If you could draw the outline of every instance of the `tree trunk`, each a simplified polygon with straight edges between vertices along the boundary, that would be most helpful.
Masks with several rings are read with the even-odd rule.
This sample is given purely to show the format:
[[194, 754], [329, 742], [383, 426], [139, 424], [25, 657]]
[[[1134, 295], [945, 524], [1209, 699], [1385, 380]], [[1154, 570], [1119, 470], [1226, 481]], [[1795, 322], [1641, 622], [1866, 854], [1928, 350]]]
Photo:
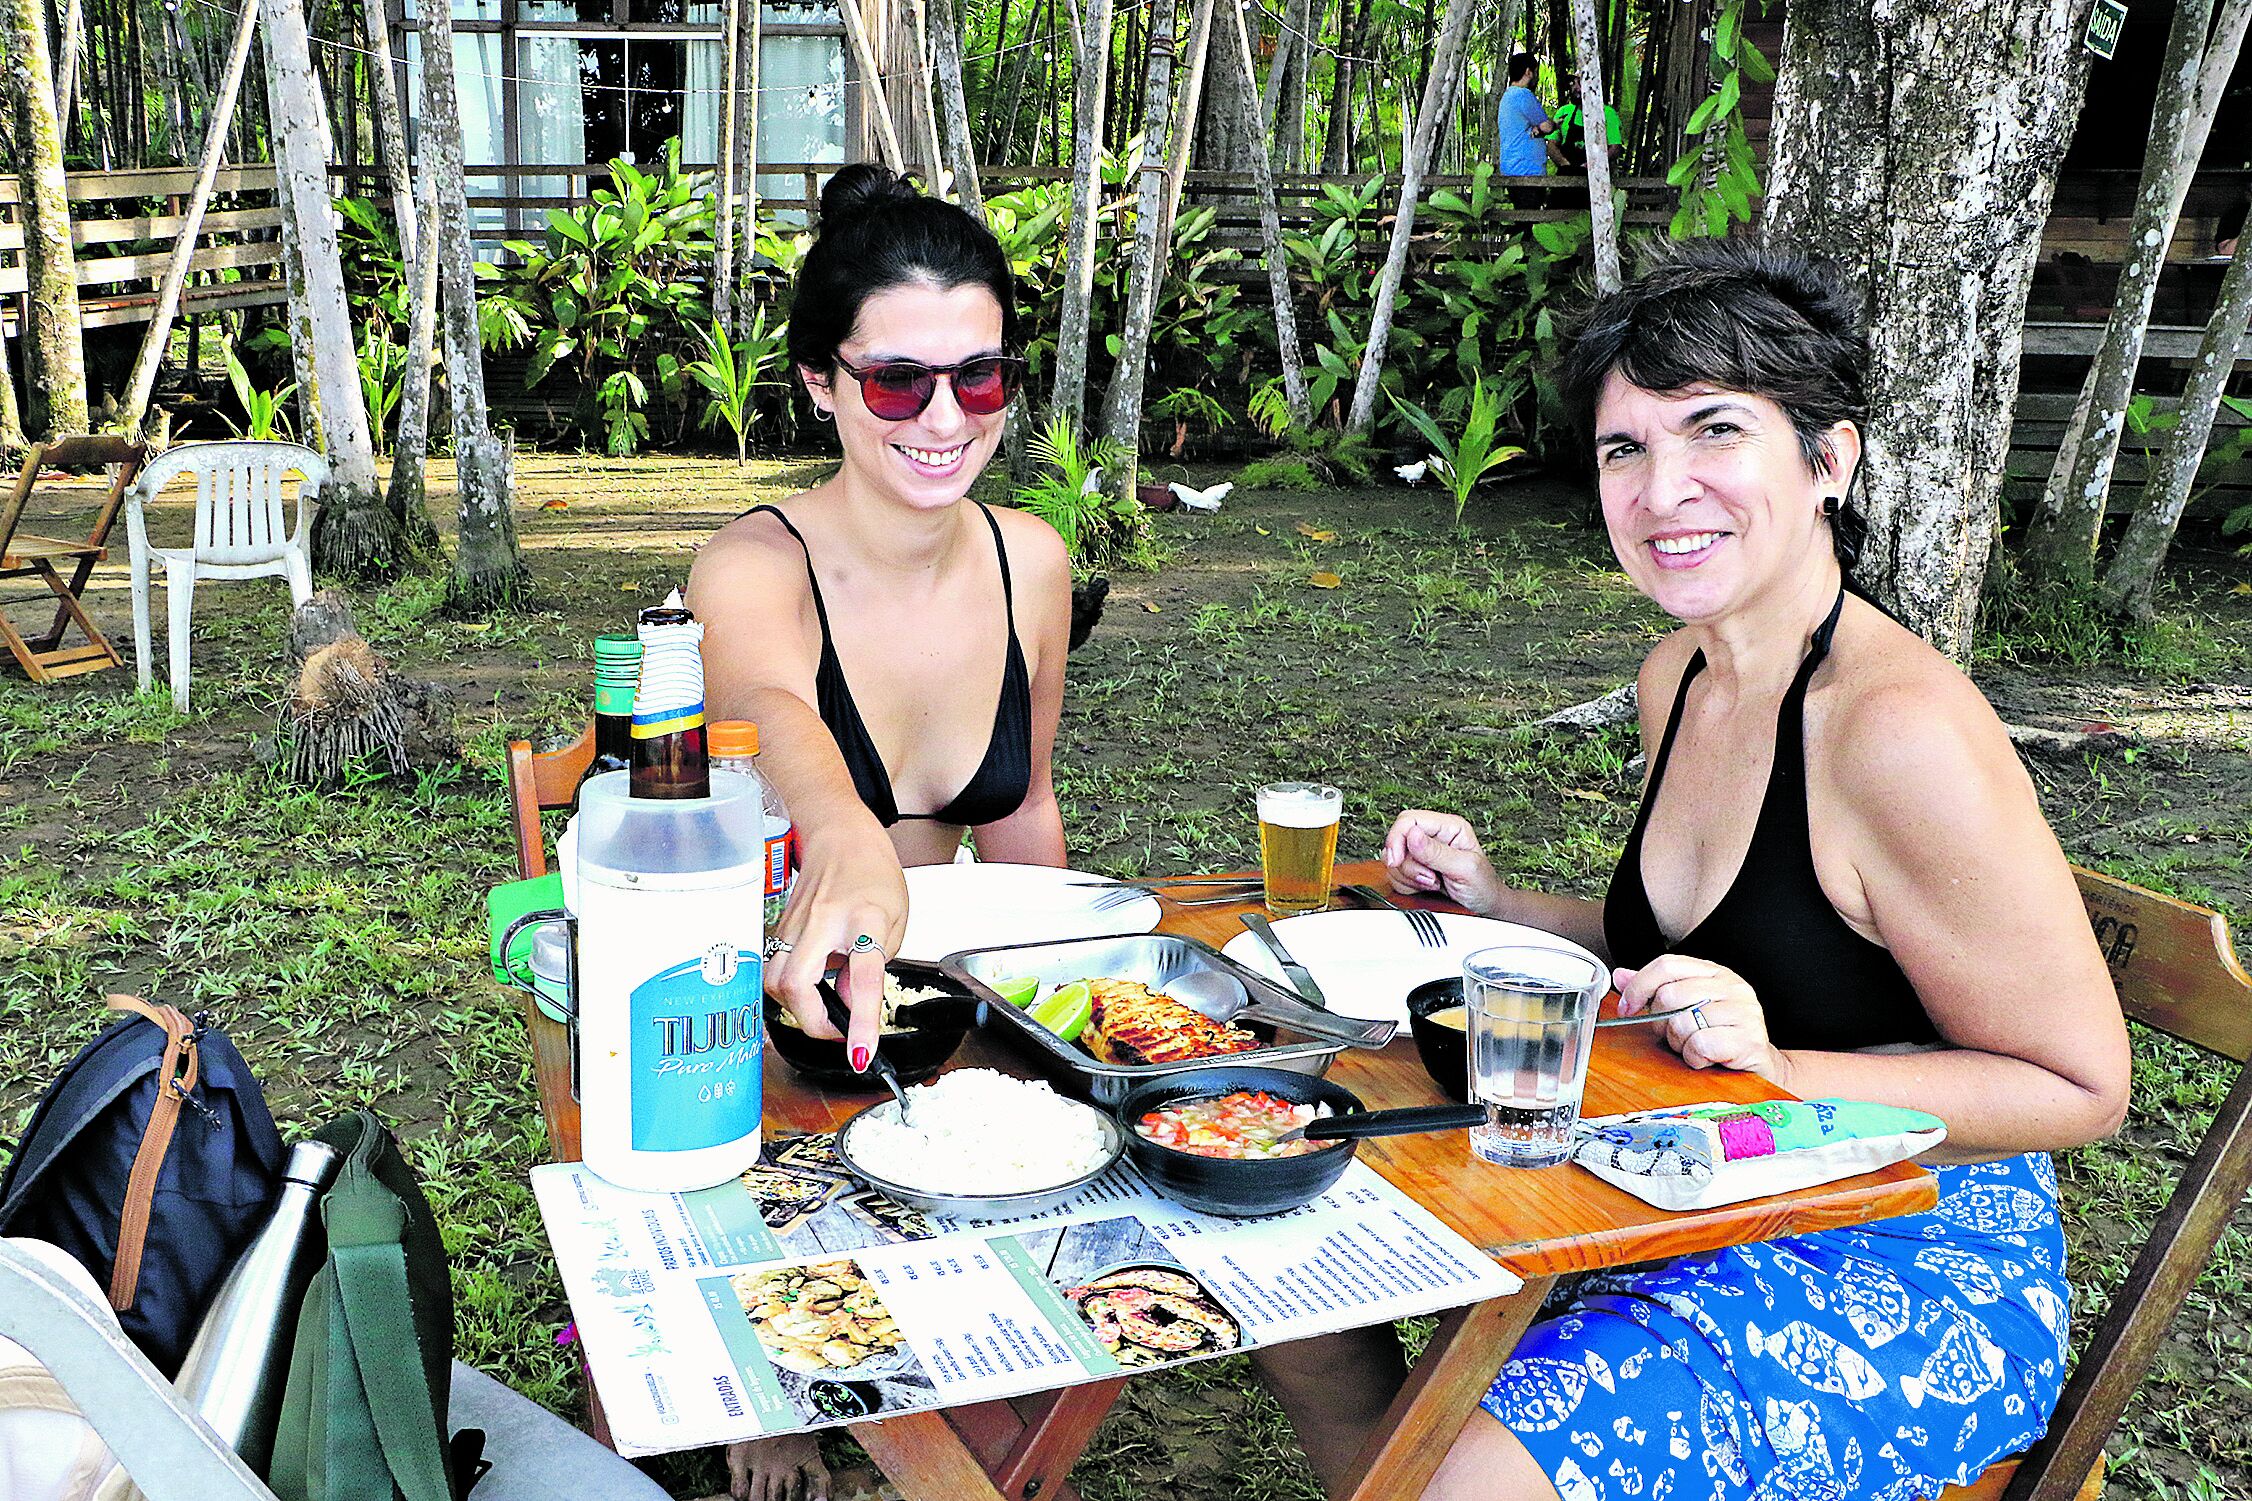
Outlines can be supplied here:
[[925, 176], [933, 191], [943, 196], [948, 189], [942, 178], [945, 167], [945, 158], [939, 139], [938, 107], [935, 90], [935, 68], [930, 44], [927, 7], [923, 0], [909, 0], [912, 23], [913, 75], [918, 94], [915, 113], [919, 115], [922, 135], [917, 148], [928, 164]]
[[906, 171], [905, 158], [889, 104], [882, 73], [867, 34], [865, 20], [859, 9], [859, 0], [841, 0], [840, 10], [845, 30], [860, 72], [863, 108], [873, 117], [884, 164], [894, 172]]
[[1350, 433], [1366, 436], [1374, 428], [1375, 410], [1397, 298], [1405, 273], [1422, 181], [1433, 152], [1444, 114], [1442, 107], [1453, 73], [1462, 66], [1465, 45], [1477, 7], [1476, 0], [1455, 0], [1449, 8], [1439, 36], [1402, 169], [1403, 182], [1390, 245], [1372, 309], [1369, 334], [1359, 370], [1347, 426]]
[[2101, 591], [2105, 604], [2116, 615], [2139, 618], [2149, 616], [2157, 577], [2186, 506], [2203, 459], [2220, 402], [2246, 340], [2247, 320], [2252, 317], [2252, 237], [2241, 233], [2179, 406], [2177, 421], [2145, 486], [2139, 505], [2104, 576]]
[[956, 199], [981, 225], [986, 219], [974, 139], [967, 106], [959, 24], [953, 0], [928, 0], [934, 64], [943, 112], [945, 163], [952, 176]]
[[393, 211], [403, 263], [413, 263], [417, 230], [413, 182], [399, 98], [393, 74], [385, 0], [362, 0], [363, 30], [368, 50], [365, 60], [375, 103], [383, 166], [390, 185]]
[[1175, 118], [1177, 124], [1169, 165], [1163, 216], [1159, 231], [1160, 245], [1169, 246], [1196, 143], [1196, 127], [1210, 53], [1217, 0], [1194, 0], [1187, 54], [1188, 68]]
[[1074, 98], [1073, 182], [1052, 407], [1078, 425], [1083, 419], [1090, 344], [1094, 337], [1092, 316], [1096, 245], [1101, 198], [1099, 141], [1101, 136], [1112, 0], [1091, 0], [1084, 22], [1085, 45], [1078, 54]]
[[176, 162], [185, 165], [189, 159], [191, 137], [181, 79], [181, 59], [171, 46], [167, 19], [170, 14], [160, 0], [152, 0], [143, 7], [139, 28], [144, 37], [152, 35], [151, 18], [155, 23], [153, 29], [154, 44], [142, 49], [154, 58], [151, 70], [169, 140], [169, 153]]
[[1220, 0], [1223, 5], [1236, 14], [1235, 19], [1219, 18], [1222, 29], [1217, 43], [1223, 54], [1223, 65], [1211, 70], [1204, 81], [1208, 100], [1196, 125], [1201, 132], [1195, 155], [1205, 169], [1239, 174], [1250, 170], [1253, 138], [1263, 139], [1258, 128], [1259, 104], [1255, 82], [1234, 59], [1238, 49], [1231, 39], [1241, 20], [1240, 11], [1249, 0]]
[[438, 295], [438, 247], [430, 226], [434, 223], [435, 207], [432, 167], [426, 150], [421, 175], [416, 253], [408, 268], [409, 323], [402, 388], [392, 452], [392, 468], [386, 501], [406, 547], [417, 556], [436, 554], [440, 543], [427, 507], [426, 486], [435, 320]]
[[1573, 0], [1576, 43], [1580, 58], [1582, 125], [1587, 161], [1586, 174], [1590, 203], [1593, 247], [1597, 289], [1602, 295], [1619, 289], [1622, 281], [1618, 238], [1618, 223], [1612, 200], [1601, 42], [1597, 27], [1595, 0]]
[[60, 59], [52, 65], [60, 70], [54, 82], [54, 99], [63, 143], [67, 147], [70, 129], [81, 103], [80, 78], [86, 43], [82, 0], [66, 0], [56, 43]]
[[29, 318], [22, 326], [26, 369], [24, 418], [29, 437], [37, 441], [88, 430], [86, 379], [80, 335], [81, 319], [61, 136], [45, 21], [39, 0], [7, 0], [6, 57], [0, 57], [12, 109], [20, 190], [19, 216], [23, 234], [22, 260], [28, 282]]
[[0, 453], [12, 454], [28, 446], [17, 401], [14, 379], [8, 352], [8, 339], [0, 333]]
[[454, 616], [481, 616], [518, 604], [528, 592], [528, 575], [519, 550], [512, 510], [513, 488], [511, 454], [488, 426], [475, 300], [474, 269], [463, 175], [461, 120], [454, 71], [449, 7], [433, 5], [423, 12], [423, 145], [432, 198], [428, 239], [435, 250], [440, 290], [439, 308], [451, 411], [459, 506], [456, 557], [445, 603]]
[[2252, 0], [2223, 0], [2218, 26], [2208, 35], [2213, 0], [2176, 0], [2130, 234], [2130, 248], [2103, 337], [2064, 435], [2027, 540], [2028, 561], [2045, 578], [2084, 585], [2092, 580], [2126, 407], [2140, 359], [2149, 313], [2180, 210], [2252, 13]]
[[1313, 416], [1304, 377], [1304, 364], [1298, 335], [1288, 262], [1282, 239], [1276, 194], [1264, 136], [1260, 129], [1252, 48], [1241, 8], [1234, 0], [1222, 0], [1232, 19], [1234, 45], [1228, 48], [1235, 64], [1233, 70], [1240, 86], [1237, 97], [1243, 134], [1248, 138], [1250, 164], [1261, 221], [1262, 253], [1267, 266], [1287, 410], [1295, 427], [1310, 427]]
[[281, 241], [289, 289], [288, 325], [308, 443], [324, 453], [331, 467], [311, 533], [317, 567], [360, 578], [396, 578], [404, 563], [398, 531], [379, 486], [327, 179], [330, 143], [302, 11], [296, 0], [259, 0], [274, 156], [283, 212]]
[[2024, 304], [2060, 160], [2072, 132], [2087, 74], [2079, 0], [1959, 0], [1938, 11], [1873, 10], [1859, 0], [1793, 0], [1775, 101], [1765, 237], [1836, 261], [1859, 295], [1872, 347], [1860, 499], [1870, 530], [1856, 577], [1939, 648], [1959, 657], [1967, 650], [1995, 527], [2017, 383]]
[[1138, 442], [1151, 331], [1167, 259], [1165, 243], [1159, 238], [1165, 228], [1166, 166], [1170, 154], [1172, 78], [1177, 21], [1175, 0], [1154, 0], [1150, 23], [1135, 229], [1120, 351], [1105, 401], [1104, 430], [1137, 457], [1116, 467], [1123, 472], [1110, 478], [1114, 493], [1127, 496], [1138, 475]]
[[738, 102], [740, 97], [741, 23], [744, 4], [758, 4], [761, 0], [722, 0], [722, 98], [715, 166], [716, 190], [715, 244], [709, 296], [715, 320], [725, 339], [734, 340], [736, 324], [734, 307], [736, 239], [735, 199], [737, 163]]
[[1335, 59], [1329, 106], [1329, 119], [1322, 164], [1324, 174], [1343, 175], [1352, 171], [1352, 107], [1358, 55], [1366, 43], [1365, 32], [1371, 0], [1343, 0], [1340, 27], [1341, 54]]
[[159, 289], [159, 299], [137, 355], [120, 423], [127, 433], [140, 433], [184, 288], [201, 223], [225, 149], [230, 121], [255, 31], [257, 0], [243, 0], [219, 93], [207, 122], [207, 136], [198, 176]]
[[762, 36], [761, 5], [747, 2], [738, 37], [740, 55], [736, 69], [739, 93], [735, 156], [737, 230], [733, 296], [738, 329], [743, 321], [743, 308], [752, 285], [751, 274], [755, 268], [759, 196], [757, 176], [759, 125], [758, 108]]

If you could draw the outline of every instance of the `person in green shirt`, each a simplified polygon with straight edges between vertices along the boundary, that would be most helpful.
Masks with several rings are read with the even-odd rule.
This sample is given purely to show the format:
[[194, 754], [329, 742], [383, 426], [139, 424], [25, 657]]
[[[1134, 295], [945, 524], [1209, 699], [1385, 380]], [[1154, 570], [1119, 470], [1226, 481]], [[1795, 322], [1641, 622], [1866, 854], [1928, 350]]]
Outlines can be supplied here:
[[[1564, 92], [1565, 99], [1554, 115], [1568, 171], [1581, 172], [1587, 167], [1587, 146], [1579, 81], [1574, 78]], [[1604, 109], [1606, 133], [1610, 156], [1615, 160], [1619, 148], [1623, 143], [1623, 131], [1620, 117], [1615, 107], [1606, 102]]]

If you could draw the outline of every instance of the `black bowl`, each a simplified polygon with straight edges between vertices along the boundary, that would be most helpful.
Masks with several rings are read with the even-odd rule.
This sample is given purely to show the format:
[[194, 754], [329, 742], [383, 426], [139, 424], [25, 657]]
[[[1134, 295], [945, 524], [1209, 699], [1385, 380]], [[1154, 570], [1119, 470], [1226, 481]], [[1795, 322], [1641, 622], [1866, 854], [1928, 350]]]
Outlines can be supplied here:
[[1423, 1065], [1434, 1082], [1454, 1101], [1468, 1102], [1467, 1032], [1439, 1025], [1429, 1019], [1437, 1011], [1462, 1004], [1462, 983], [1459, 975], [1430, 981], [1412, 988], [1406, 998], [1411, 1034]]
[[1189, 1208], [1209, 1214], [1245, 1217], [1278, 1213], [1307, 1203], [1337, 1181], [1353, 1158], [1358, 1141], [1347, 1139], [1302, 1156], [1266, 1159], [1231, 1159], [1200, 1156], [1159, 1145], [1133, 1129], [1142, 1115], [1181, 1100], [1227, 1094], [1240, 1089], [1260, 1089], [1297, 1104], [1326, 1104], [1335, 1114], [1354, 1113], [1365, 1109], [1360, 1099], [1345, 1087], [1315, 1076], [1269, 1067], [1219, 1064], [1170, 1074], [1132, 1089], [1120, 1103], [1117, 1114], [1134, 1164], [1157, 1191]]
[[[851, 1068], [842, 1038], [815, 1038], [798, 1026], [782, 1020], [782, 1007], [772, 996], [764, 997], [765, 1023], [775, 1049], [800, 1077], [814, 1083], [867, 1091], [882, 1091], [883, 1085], [874, 1073], [858, 1073]], [[920, 1026], [880, 1037], [878, 1051], [891, 1062], [903, 1085], [933, 1077], [956, 1051], [969, 1030], [967, 1023], [944, 1026]], [[967, 991], [932, 966], [897, 960], [887, 968], [904, 985], [969, 999]]]

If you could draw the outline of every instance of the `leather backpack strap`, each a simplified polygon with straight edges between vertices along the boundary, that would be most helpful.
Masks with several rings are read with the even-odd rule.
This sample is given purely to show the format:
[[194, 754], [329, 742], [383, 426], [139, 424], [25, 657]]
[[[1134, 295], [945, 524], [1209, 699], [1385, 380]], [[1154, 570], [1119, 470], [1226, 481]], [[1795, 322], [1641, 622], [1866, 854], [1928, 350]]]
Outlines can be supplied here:
[[157, 1180], [176, 1128], [181, 1108], [197, 1077], [194, 1022], [176, 1008], [114, 993], [104, 998], [109, 1008], [143, 1017], [164, 1030], [166, 1042], [159, 1075], [159, 1092], [130, 1170], [125, 1200], [121, 1209], [116, 1252], [108, 1292], [111, 1308], [122, 1312], [132, 1306], [137, 1296], [142, 1259]]

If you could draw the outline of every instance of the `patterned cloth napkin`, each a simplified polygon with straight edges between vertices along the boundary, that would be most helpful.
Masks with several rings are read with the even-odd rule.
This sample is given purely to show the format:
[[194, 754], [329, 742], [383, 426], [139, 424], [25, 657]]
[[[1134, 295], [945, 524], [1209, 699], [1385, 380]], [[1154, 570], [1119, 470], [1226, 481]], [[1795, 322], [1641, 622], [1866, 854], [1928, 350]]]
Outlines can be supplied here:
[[1572, 1160], [1601, 1178], [1661, 1209], [1680, 1210], [1716, 1207], [1858, 1175], [1923, 1153], [1946, 1138], [1945, 1123], [1927, 1112], [1867, 1102], [1827, 1099], [1736, 1104], [1712, 1103], [1592, 1119], [1582, 1123]]

